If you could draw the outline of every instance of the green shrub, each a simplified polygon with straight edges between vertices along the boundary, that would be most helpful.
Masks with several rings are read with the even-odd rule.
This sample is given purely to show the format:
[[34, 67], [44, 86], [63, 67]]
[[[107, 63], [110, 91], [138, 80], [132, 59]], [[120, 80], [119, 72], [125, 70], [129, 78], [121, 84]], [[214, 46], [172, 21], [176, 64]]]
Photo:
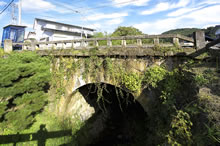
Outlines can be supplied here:
[[171, 122], [171, 126], [168, 136], [167, 134], [168, 144], [173, 145], [177, 145], [181, 146], [182, 145], [190, 145], [192, 142], [192, 135], [191, 131], [192, 123], [190, 119], [190, 117], [188, 113], [181, 110], [177, 111], [177, 116], [173, 116], [173, 118]]
[[201, 74], [199, 74], [194, 77], [195, 81], [198, 85], [202, 86], [208, 83], [209, 81]]
[[45, 105], [47, 101], [47, 95], [46, 93], [49, 88], [50, 76], [50, 62], [48, 58], [42, 57], [33, 52], [23, 52], [21, 53], [12, 53], [5, 58], [0, 58], [0, 102], [1, 100], [0, 109], [1, 127], [0, 131], [2, 131], [6, 128], [13, 130], [22, 130], [28, 127], [34, 122], [36, 114], [41, 111]]
[[140, 90], [141, 88], [141, 82], [142, 80], [140, 75], [136, 73], [123, 73], [122, 76], [121, 81], [124, 86], [128, 89], [133, 92], [136, 92]]
[[150, 67], [149, 70], [148, 68], [144, 75], [143, 84], [147, 84], [150, 85], [155, 88], [157, 87], [157, 83], [162, 80], [163, 80], [165, 76], [167, 73], [167, 71], [163, 68], [159, 66], [152, 66], [154, 67]]

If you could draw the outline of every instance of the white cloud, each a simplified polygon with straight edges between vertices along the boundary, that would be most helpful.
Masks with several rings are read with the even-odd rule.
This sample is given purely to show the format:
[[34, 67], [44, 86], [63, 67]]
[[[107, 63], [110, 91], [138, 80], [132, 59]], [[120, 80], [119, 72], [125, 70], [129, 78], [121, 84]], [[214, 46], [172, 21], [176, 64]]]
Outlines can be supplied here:
[[24, 26], [28, 26], [26, 27], [32, 29], [33, 28], [33, 24], [28, 23], [24, 22], [22, 22], [23, 27]]
[[6, 2], [2, 1], [0, 1], [0, 6], [6, 5]]
[[122, 23], [124, 21], [123, 18], [117, 18], [110, 20], [106, 21], [106, 25], [118, 25]]
[[193, 11], [178, 17], [172, 18], [168, 18], [160, 20], [154, 21], [149, 21], [137, 24], [134, 24], [133, 26], [148, 34], [158, 34], [171, 29], [191, 27], [196, 27], [203, 28], [211, 24], [218, 24], [220, 21], [220, 15], [219, 17], [220, 11], [220, 5], [214, 5], [216, 6], [212, 6], [197, 10]]
[[183, 7], [184, 7], [190, 3], [190, 0], [180, 0], [178, 1], [180, 2], [176, 3], [162, 2], [158, 4], [153, 8], [148, 10], [143, 11], [139, 14], [144, 15], [148, 15], [164, 11], [176, 8]]
[[220, 1], [218, 0], [205, 0], [203, 1], [202, 1], [198, 4], [209, 4], [207, 5], [216, 4], [220, 4]]
[[155, 6], [155, 7], [149, 10], [142, 11], [141, 14], [144, 15], [148, 15], [159, 12], [168, 10], [170, 7], [169, 3], [165, 2], [163, 2], [158, 4]]
[[214, 5], [216, 6], [212, 6], [201, 9], [197, 11], [195, 11], [189, 14], [182, 16], [182, 18], [186, 18], [191, 19], [197, 24], [204, 24], [202, 23], [206, 24], [211, 23], [220, 22], [220, 15], [219, 17], [220, 11], [220, 5]]
[[147, 5], [150, 0], [111, 0], [113, 4], [113, 6], [118, 7], [122, 7], [130, 5], [139, 6], [143, 6]]
[[99, 23], [96, 23], [92, 24], [84, 25], [84, 27], [96, 29], [96, 31], [101, 31], [101, 26], [103, 26]]
[[167, 16], [172, 17], [180, 16], [187, 13], [197, 10], [202, 8], [203, 7], [200, 7], [196, 8], [182, 8], [167, 14]]
[[[45, 0], [22, 0], [22, 9], [27, 12], [29, 13], [44, 12], [52, 11], [57, 12], [62, 14], [73, 13], [73, 10], [71, 6], [64, 3], [57, 2], [53, 3], [50, 2]], [[59, 5], [63, 5], [63, 7], [61, 6]]]
[[124, 19], [122, 18], [112, 18], [114, 19], [110, 19], [105, 21], [99, 21], [96, 23], [85, 22], [88, 24], [84, 26], [90, 28], [92, 28], [96, 29], [96, 31], [102, 32], [106, 31], [110, 33], [111, 32], [112, 32], [114, 27], [117, 26], [123, 22], [124, 22]]
[[112, 13], [110, 14], [98, 13], [88, 16], [87, 17], [88, 20], [95, 21], [103, 19], [107, 19], [118, 18], [124, 17], [129, 15], [128, 14], [127, 12], [122, 12], [124, 13]]
[[175, 11], [168, 13], [167, 16], [172, 17], [181, 16], [188, 13], [204, 8], [208, 6], [212, 5], [216, 4], [214, 5], [220, 4], [220, 1], [218, 0], [204, 0], [199, 2], [195, 5], [191, 5], [193, 6], [181, 8]]
[[173, 4], [175, 8], [176, 7], [184, 7], [190, 3], [190, 0], [178, 0], [180, 1], [176, 4]]
[[145, 22], [138, 24], [133, 25], [134, 27], [139, 29], [144, 32], [148, 34], [158, 34], [170, 29], [175, 28], [178, 21], [178, 19], [174, 18], [168, 18], [170, 19], [157, 20], [159, 21], [151, 22]]
[[55, 11], [62, 14], [67, 14], [74, 13], [72, 10], [59, 7], [56, 7], [56, 9], [52, 9], [51, 11]]
[[69, 4], [68, 2], [68, 4], [63, 2], [55, 1], [53, 1], [53, 4], [56, 5], [56, 10], [53, 11], [56, 11], [62, 14], [72, 13], [76, 13], [76, 8], [73, 4]]
[[22, 3], [22, 8], [24, 11], [28, 11], [30, 14], [30, 12], [34, 12], [38, 11], [40, 12], [52, 10], [56, 10], [56, 6], [51, 3], [44, 0], [23, 0]]

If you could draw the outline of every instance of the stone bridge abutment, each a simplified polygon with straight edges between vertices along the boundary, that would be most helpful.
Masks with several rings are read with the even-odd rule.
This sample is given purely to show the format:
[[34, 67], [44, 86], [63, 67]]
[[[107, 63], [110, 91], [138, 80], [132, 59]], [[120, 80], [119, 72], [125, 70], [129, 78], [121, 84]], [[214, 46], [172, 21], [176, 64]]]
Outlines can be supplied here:
[[[171, 57], [163, 58], [156, 57], [138, 58], [107, 58], [92, 56], [93, 57], [85, 58], [63, 57], [54, 58], [53, 63], [51, 69], [55, 83], [53, 88], [59, 95], [59, 101], [57, 106], [57, 110], [61, 113], [65, 113], [66, 115], [74, 113], [81, 115], [83, 120], [88, 119], [89, 115], [94, 114], [94, 109], [89, 109], [90, 106], [84, 98], [86, 97], [78, 90], [84, 87], [88, 87], [88, 95], [89, 93], [89, 86], [96, 86], [96, 92], [103, 92], [104, 88], [98, 89], [102, 85], [110, 86], [119, 89], [132, 95], [135, 101], [139, 103], [146, 112], [148, 111], [148, 106], [147, 106], [149, 98], [145, 92], [147, 91], [140, 87], [139, 80], [146, 70], [151, 67], [156, 65], [159, 66], [163, 64], [169, 69], [171, 69], [175, 66], [176, 62], [176, 58]], [[99, 97], [96, 97], [96, 101]]]

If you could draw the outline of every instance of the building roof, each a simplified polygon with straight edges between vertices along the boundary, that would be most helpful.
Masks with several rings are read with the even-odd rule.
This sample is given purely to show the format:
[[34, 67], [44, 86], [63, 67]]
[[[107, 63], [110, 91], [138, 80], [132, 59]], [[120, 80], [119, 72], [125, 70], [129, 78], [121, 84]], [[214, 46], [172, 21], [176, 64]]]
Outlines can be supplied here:
[[42, 21], [56, 24], [60, 24], [61, 25], [73, 27], [86, 30], [95, 31], [95, 29], [84, 27], [74, 25], [62, 23], [49, 20], [37, 18], [34, 19], [37, 21]]
[[2, 28], [11, 27], [17, 27], [26, 28], [28, 26], [15, 25], [10, 24]]

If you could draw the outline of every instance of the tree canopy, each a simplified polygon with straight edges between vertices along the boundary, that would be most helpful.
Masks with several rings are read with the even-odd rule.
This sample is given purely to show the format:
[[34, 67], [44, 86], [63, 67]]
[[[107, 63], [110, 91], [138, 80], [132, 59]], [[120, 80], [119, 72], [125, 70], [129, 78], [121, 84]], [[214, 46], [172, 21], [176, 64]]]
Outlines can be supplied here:
[[50, 62], [48, 58], [42, 57], [32, 52], [25, 52], [21, 53], [13, 53], [4, 58], [0, 58], [0, 128], [0, 132], [7, 128], [13, 130], [19, 130], [17, 131], [23, 130], [29, 126], [34, 122], [34, 118], [37, 113], [41, 111], [46, 104], [47, 100], [47, 95], [46, 93], [49, 88], [50, 74], [50, 69], [49, 62]]
[[141, 31], [136, 28], [132, 27], [123, 27], [121, 26], [117, 28], [112, 34], [112, 36], [122, 36], [135, 35], [139, 35], [143, 34]]
[[97, 32], [92, 36], [95, 38], [100, 38], [105, 37], [105, 34], [102, 32]]
[[220, 26], [212, 26], [205, 29], [195, 28], [183, 28], [170, 30], [163, 33], [164, 34], [180, 34], [191, 37], [193, 36], [193, 32], [200, 30], [205, 32], [205, 35], [209, 36], [213, 38], [216, 38], [215, 33], [217, 29], [218, 31], [219, 27]]
[[185, 36], [192, 37], [193, 36], [193, 32], [200, 30], [202, 29], [196, 28], [182, 28], [180, 29], [175, 29], [164, 32], [163, 34], [180, 34]]

